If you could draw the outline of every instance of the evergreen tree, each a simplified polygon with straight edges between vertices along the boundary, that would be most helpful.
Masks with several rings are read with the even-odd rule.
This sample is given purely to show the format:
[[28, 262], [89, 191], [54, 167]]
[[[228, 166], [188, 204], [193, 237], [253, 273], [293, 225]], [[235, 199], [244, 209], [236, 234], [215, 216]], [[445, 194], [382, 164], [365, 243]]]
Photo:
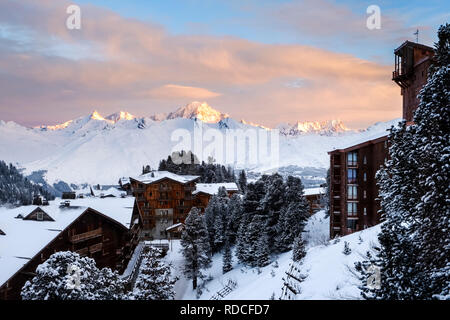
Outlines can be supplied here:
[[304, 258], [306, 254], [305, 245], [304, 241], [301, 235], [299, 235], [295, 238], [293, 246], [293, 260], [299, 262], [297, 261], [301, 261]]
[[226, 241], [224, 248], [223, 257], [223, 272], [224, 274], [232, 270], [232, 256], [231, 247], [229, 241]]
[[175, 296], [174, 285], [178, 278], [171, 278], [171, 265], [165, 265], [161, 260], [162, 250], [151, 247], [145, 250], [139, 272], [132, 295], [134, 299], [141, 300], [173, 300]]
[[185, 276], [193, 281], [193, 289], [197, 289], [197, 279], [202, 276], [201, 270], [207, 268], [211, 265], [210, 250], [208, 235], [204, 219], [199, 209], [193, 207], [189, 213], [185, 221], [185, 228], [182, 233], [181, 240], [181, 244], [182, 248], [181, 251], [185, 259], [185, 262], [183, 270]]
[[77, 253], [69, 252], [57, 252], [52, 255], [43, 263], [38, 266], [36, 270], [36, 275], [31, 281], [27, 281], [24, 286], [21, 293], [22, 299], [27, 300], [103, 300], [120, 299], [125, 297], [125, 284], [119, 277], [117, 273], [112, 271], [108, 268], [100, 270], [97, 268], [93, 259], [86, 257], [81, 257]]
[[371, 263], [381, 269], [381, 288], [374, 288], [363, 282], [362, 288], [363, 296], [369, 299], [448, 299], [450, 295], [450, 251], [449, 223], [450, 201], [450, 180], [448, 166], [450, 159], [450, 92], [449, 58], [450, 24], [445, 24], [439, 29], [435, 60], [430, 70], [427, 83], [419, 94], [420, 103], [414, 115], [414, 124], [409, 126], [402, 122], [398, 128], [392, 129], [389, 138], [390, 147], [389, 151], [390, 159], [378, 175], [382, 211], [385, 222], [379, 235], [380, 246], [375, 257], [357, 266], [361, 271], [363, 280], [367, 280], [367, 266]]
[[238, 184], [237, 182], [240, 191], [242, 192], [240, 193], [245, 193], [247, 188], [247, 179], [246, 175], [245, 170], [241, 170], [240, 174], [239, 172]]
[[280, 217], [276, 229], [277, 233], [276, 240], [276, 246], [278, 251], [283, 252], [291, 250], [295, 238], [302, 233], [307, 220], [309, 216], [309, 205], [304, 195], [303, 186], [301, 179], [295, 177], [289, 176], [284, 187], [283, 206], [281, 209]]
[[349, 243], [346, 241], [344, 241], [344, 245], [343, 254], [346, 255], [350, 255], [352, 251], [349, 246]]
[[243, 213], [243, 202], [241, 196], [238, 194], [233, 194], [230, 199], [228, 203], [227, 213], [229, 217], [228, 221], [227, 232], [227, 238], [230, 244], [235, 244], [238, 231], [241, 221]]

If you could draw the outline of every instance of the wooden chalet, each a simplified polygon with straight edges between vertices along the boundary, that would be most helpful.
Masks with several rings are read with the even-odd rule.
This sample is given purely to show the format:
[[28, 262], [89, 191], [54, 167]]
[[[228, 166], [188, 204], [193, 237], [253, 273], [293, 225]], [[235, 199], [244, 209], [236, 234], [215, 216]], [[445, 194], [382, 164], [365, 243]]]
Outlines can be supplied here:
[[[345, 235], [380, 223], [380, 206], [378, 198], [378, 189], [375, 177], [376, 173], [388, 157], [388, 145], [386, 133], [361, 142], [355, 145], [344, 146], [338, 149], [329, 152], [330, 158], [330, 237]], [[427, 80], [428, 69], [431, 65], [434, 52], [433, 48], [420, 44], [407, 41], [394, 51], [395, 57], [395, 65], [392, 78], [401, 88], [401, 93], [403, 97], [403, 118], [410, 124], [413, 120], [414, 111], [417, 109], [419, 102], [417, 95]]]
[[195, 189], [195, 183], [199, 177], [197, 176], [177, 175], [167, 171], [152, 171], [135, 178], [130, 177], [131, 190], [137, 201], [138, 207], [143, 223], [142, 238], [147, 240], [167, 238], [167, 228], [178, 223], [184, 223], [184, 220], [194, 204], [194, 197], [192, 193]]
[[198, 208], [203, 212], [204, 212], [212, 196], [218, 194], [219, 189], [224, 186], [230, 198], [235, 192], [236, 194], [239, 190], [237, 184], [233, 182], [231, 183], [208, 183], [210, 184], [202, 183], [196, 183], [196, 190], [192, 193], [195, 197], [194, 206]]
[[[56, 204], [52, 204], [47, 207], [45, 212], [38, 207], [29, 206], [6, 210], [0, 212], [0, 224], [6, 235], [0, 237], [0, 263], [2, 271], [0, 275], [0, 299], [20, 299], [20, 293], [25, 282], [33, 277], [37, 266], [45, 261], [54, 253], [60, 251], [70, 251], [93, 258], [99, 268], [109, 267], [122, 274], [139, 240], [139, 235], [141, 228], [141, 220], [134, 198], [101, 200], [97, 199], [77, 199], [74, 206], [60, 207]], [[32, 211], [22, 219], [17, 219], [18, 212], [24, 212], [25, 210]]]
[[321, 187], [316, 187], [318, 188], [306, 188], [304, 189], [304, 193], [305, 197], [309, 204], [310, 210], [310, 215], [311, 215], [324, 208], [324, 202], [325, 188]]

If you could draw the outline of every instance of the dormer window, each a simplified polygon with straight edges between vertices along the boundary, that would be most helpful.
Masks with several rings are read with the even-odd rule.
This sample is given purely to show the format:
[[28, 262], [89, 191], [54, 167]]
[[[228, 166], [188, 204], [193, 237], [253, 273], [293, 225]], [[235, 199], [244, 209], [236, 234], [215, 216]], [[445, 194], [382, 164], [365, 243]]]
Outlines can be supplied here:
[[27, 220], [44, 221], [54, 221], [54, 219], [43, 210], [39, 207], [38, 207], [35, 209], [29, 214], [23, 218], [23, 220]]
[[39, 221], [43, 221], [44, 217], [44, 216], [43, 212], [37, 212], [36, 219]]

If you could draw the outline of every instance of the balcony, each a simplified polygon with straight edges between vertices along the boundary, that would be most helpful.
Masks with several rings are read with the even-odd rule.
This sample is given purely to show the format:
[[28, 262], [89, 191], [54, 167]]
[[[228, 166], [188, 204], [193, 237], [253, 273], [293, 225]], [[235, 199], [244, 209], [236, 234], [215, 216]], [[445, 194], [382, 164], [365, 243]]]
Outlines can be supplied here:
[[89, 251], [91, 254], [94, 253], [101, 251], [103, 247], [103, 243], [99, 243], [97, 244], [96, 244], [89, 246]]
[[86, 248], [84, 248], [74, 251], [78, 254], [82, 256], [87, 256], [89, 251], [89, 250], [86, 246]]
[[70, 237], [70, 241], [73, 243], [76, 243], [84, 241], [98, 237], [102, 236], [102, 228], [99, 228], [97, 229], [83, 233], [74, 235]]

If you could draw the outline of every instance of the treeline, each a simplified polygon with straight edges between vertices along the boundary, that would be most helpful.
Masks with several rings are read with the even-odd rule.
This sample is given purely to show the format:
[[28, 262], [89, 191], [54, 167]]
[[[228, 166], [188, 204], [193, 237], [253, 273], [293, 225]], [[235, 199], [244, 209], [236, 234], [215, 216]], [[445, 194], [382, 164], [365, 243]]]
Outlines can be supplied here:
[[[245, 194], [235, 194], [229, 198], [225, 188], [220, 188], [217, 195], [212, 196], [203, 216], [198, 209], [193, 208], [185, 222], [185, 229], [182, 236], [183, 251], [186, 263], [185, 274], [188, 278], [193, 279], [194, 289], [197, 285], [197, 277], [203, 278], [200, 269], [209, 267], [211, 261], [209, 257], [213, 254], [219, 252], [223, 252], [223, 273], [231, 271], [233, 257], [231, 247], [235, 246], [235, 255], [240, 263], [254, 267], [264, 267], [272, 261], [271, 256], [294, 249], [293, 258], [297, 260], [304, 256], [304, 244], [301, 236], [307, 219], [309, 215], [309, 205], [303, 193], [303, 185], [300, 179], [289, 175], [285, 182], [280, 175], [276, 173], [272, 175], [265, 175], [255, 182], [240, 187], [245, 190]], [[245, 181], [244, 177], [240, 177], [240, 182]]]
[[49, 200], [53, 200], [54, 196], [42, 187], [32, 183], [19, 172], [18, 169], [11, 164], [7, 165], [4, 161], [0, 161], [0, 205], [8, 204], [15, 205], [28, 205], [32, 204], [34, 196], [38, 196], [39, 195]]
[[[202, 162], [191, 152], [180, 151], [182, 152], [175, 152], [166, 159], [161, 160], [158, 167], [158, 170], [170, 172], [181, 175], [196, 175], [200, 176], [199, 182], [204, 183], [212, 183], [235, 182], [234, 170], [230, 166], [226, 167], [218, 164], [214, 164], [212, 158], [208, 159], [208, 163]], [[142, 172], [148, 171], [145, 167]]]

